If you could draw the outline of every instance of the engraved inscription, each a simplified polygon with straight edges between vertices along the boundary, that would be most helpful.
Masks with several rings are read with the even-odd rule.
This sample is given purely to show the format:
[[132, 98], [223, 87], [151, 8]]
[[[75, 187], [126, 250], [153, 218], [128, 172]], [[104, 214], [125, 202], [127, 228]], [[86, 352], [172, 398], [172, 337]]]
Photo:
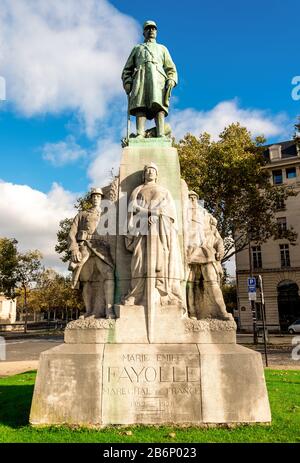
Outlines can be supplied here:
[[180, 352], [174, 348], [151, 346], [134, 348], [134, 346], [127, 346], [127, 352], [116, 347], [112, 348], [112, 354], [106, 357], [106, 361], [103, 365], [103, 400], [104, 414], [108, 416], [113, 415], [116, 423], [130, 422], [151, 423], [160, 422], [162, 415], [165, 421], [192, 422], [197, 421], [201, 415], [201, 401], [200, 378], [199, 355], [192, 349], [184, 349]]
[[131, 366], [123, 367], [108, 367], [105, 375], [109, 384], [111, 382], [118, 382], [121, 380], [126, 380], [132, 383], [147, 382], [197, 382], [200, 378], [200, 372], [199, 367], [183, 366], [185, 367], [177, 366], [160, 366], [156, 367], [152, 366], [137, 368]]

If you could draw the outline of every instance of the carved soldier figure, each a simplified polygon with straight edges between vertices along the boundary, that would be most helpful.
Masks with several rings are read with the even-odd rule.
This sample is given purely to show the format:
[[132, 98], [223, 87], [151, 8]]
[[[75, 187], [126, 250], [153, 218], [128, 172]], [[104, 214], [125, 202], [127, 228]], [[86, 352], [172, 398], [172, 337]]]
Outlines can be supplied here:
[[[198, 226], [201, 230], [197, 236], [199, 243], [195, 242], [195, 228], [191, 227], [192, 236], [189, 240], [190, 244], [187, 249], [187, 260], [189, 267], [189, 271], [187, 285], [187, 292], [188, 310], [190, 318], [203, 318], [203, 314], [208, 317], [222, 319], [230, 319], [230, 315], [227, 313], [220, 284], [223, 271], [221, 264], [221, 260], [224, 255], [224, 248], [223, 241], [216, 227], [217, 223], [216, 219], [203, 208], [198, 205], [198, 214], [199, 219]], [[202, 307], [205, 293], [208, 297], [209, 303], [209, 308]], [[190, 193], [191, 201], [193, 204], [196, 193], [192, 192]], [[201, 233], [201, 242], [198, 238]], [[202, 213], [202, 220], [200, 218]]]
[[[177, 219], [175, 205], [170, 193], [167, 189], [157, 184], [158, 169], [155, 163], [144, 166], [144, 182], [133, 191], [130, 198], [129, 211], [128, 234], [125, 238], [126, 248], [133, 253], [131, 261], [131, 289], [125, 300], [126, 305], [140, 304], [143, 300], [146, 290], [146, 279], [150, 266], [154, 269], [155, 280], [154, 286], [162, 305], [182, 302], [182, 296], [181, 292], [182, 266], [178, 238]], [[155, 234], [151, 232], [149, 228], [153, 229], [155, 225]], [[153, 247], [148, 247], [151, 240]]]
[[72, 284], [73, 288], [81, 286], [86, 312], [84, 317], [109, 318], [115, 318], [113, 309], [114, 301], [114, 264], [111, 256], [109, 244], [98, 234], [97, 229], [100, 219], [101, 214], [100, 210], [101, 198], [103, 194], [101, 188], [92, 188], [91, 193], [92, 208], [86, 211], [79, 212], [74, 219], [69, 234], [69, 249], [71, 252], [71, 261], [69, 269], [73, 271], [73, 277]]
[[145, 125], [146, 119], [151, 119], [155, 118], [156, 126], [156, 137], [165, 137], [164, 124], [164, 119], [168, 114], [170, 96], [172, 88], [177, 84], [177, 71], [168, 50], [165, 46], [156, 43], [157, 27], [155, 21], [146, 21], [144, 24], [144, 43], [136, 45], [133, 49], [126, 63], [122, 73], [122, 79], [124, 88], [129, 97], [129, 114], [136, 116], [137, 133], [137, 137], [141, 138], [145, 137]]
[[199, 198], [198, 194], [193, 191], [189, 191], [188, 195], [189, 199], [188, 208], [188, 219], [186, 224], [185, 224], [188, 236], [187, 247], [197, 247], [201, 246], [204, 241], [204, 222], [205, 218], [208, 213], [205, 209], [198, 204]]

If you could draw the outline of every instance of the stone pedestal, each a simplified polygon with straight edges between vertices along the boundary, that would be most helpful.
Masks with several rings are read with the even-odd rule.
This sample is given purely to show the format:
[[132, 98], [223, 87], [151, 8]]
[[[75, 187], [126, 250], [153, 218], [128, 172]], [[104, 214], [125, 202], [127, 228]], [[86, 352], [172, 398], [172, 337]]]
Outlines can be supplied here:
[[89, 319], [70, 322], [65, 332], [65, 343], [41, 354], [30, 417], [32, 425], [51, 424], [64, 424], [91, 426], [103, 426], [115, 424], [191, 424], [200, 426], [206, 424], [270, 422], [271, 418], [261, 354], [235, 344], [235, 323], [231, 320], [191, 320], [186, 318], [179, 307], [164, 307], [159, 309], [155, 343], [148, 342], [144, 308], [140, 306], [132, 307], [119, 306], [116, 311], [121, 317], [116, 320], [103, 320]]
[[51, 424], [64, 424], [91, 426], [103, 426], [115, 424], [191, 424], [196, 425], [230, 423], [268, 423], [271, 419], [261, 357], [258, 353], [234, 344], [67, 344], [42, 352], [29, 421], [34, 425]]
[[[146, 309], [142, 306], [126, 306], [120, 305], [115, 308], [118, 318], [114, 320], [95, 319], [77, 320], [69, 323], [65, 331], [65, 342], [72, 344], [91, 344], [95, 343], [102, 344], [120, 344], [124, 343], [129, 344], [145, 344], [149, 343], [149, 335], [148, 330]], [[231, 319], [224, 321], [212, 319], [196, 320], [192, 320], [186, 317], [182, 308], [177, 306], [165, 306], [161, 307], [157, 307], [154, 322], [155, 326], [152, 343], [163, 344], [170, 344], [174, 343], [183, 344], [191, 344], [195, 343], [202, 344], [235, 344], [236, 340], [236, 327], [235, 322]]]

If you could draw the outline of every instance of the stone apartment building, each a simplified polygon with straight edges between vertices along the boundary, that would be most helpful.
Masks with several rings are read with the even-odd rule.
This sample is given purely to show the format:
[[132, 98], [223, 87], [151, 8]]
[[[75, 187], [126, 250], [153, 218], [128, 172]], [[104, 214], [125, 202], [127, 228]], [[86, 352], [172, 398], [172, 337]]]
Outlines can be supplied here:
[[[259, 246], [251, 242], [251, 254], [253, 270], [253, 276], [261, 275], [263, 280], [266, 314], [266, 321], [269, 331], [278, 332], [284, 332], [289, 324], [300, 318], [300, 298], [299, 294], [300, 284], [300, 194], [293, 197], [289, 197], [285, 203], [280, 205], [276, 214], [279, 230], [292, 226], [299, 235], [296, 244], [292, 246], [286, 239], [273, 239]], [[267, 166], [271, 174], [271, 181], [276, 185], [284, 184], [295, 187], [296, 191], [300, 191], [300, 151], [293, 140], [272, 145], [267, 147], [265, 154], [269, 162]], [[248, 248], [236, 255], [236, 267], [238, 302], [238, 308], [235, 314], [241, 330], [251, 331], [253, 327], [251, 304], [248, 299], [247, 280], [249, 273], [249, 250]], [[258, 323], [260, 326], [262, 316], [259, 290], [255, 304]]]
[[14, 323], [16, 320], [16, 299], [9, 299], [4, 296], [4, 295], [0, 294], [0, 324], [9, 323]]

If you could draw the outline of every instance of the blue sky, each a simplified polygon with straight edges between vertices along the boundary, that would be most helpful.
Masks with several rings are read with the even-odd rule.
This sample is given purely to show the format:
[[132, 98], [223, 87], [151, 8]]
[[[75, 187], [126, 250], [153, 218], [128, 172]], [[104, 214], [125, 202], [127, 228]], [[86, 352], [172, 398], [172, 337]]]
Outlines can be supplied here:
[[247, 107], [267, 108], [273, 111], [288, 111], [292, 117], [297, 113], [297, 106], [290, 98], [291, 76], [299, 75], [299, 57], [300, 53], [299, 26], [300, 3], [296, 0], [253, 0], [249, 1], [233, 0], [223, 0], [205, 1], [189, 0], [169, 3], [160, 1], [142, 2], [133, 0], [129, 2], [112, 0], [112, 3], [124, 13], [133, 15], [141, 24], [146, 17], [153, 17], [159, 24], [159, 41], [168, 45], [176, 62], [180, 77], [180, 85], [175, 93], [179, 99], [178, 106], [182, 108], [192, 106], [198, 109], [209, 109], [221, 100], [239, 97], [243, 105]]
[[[47, 250], [47, 242], [54, 243], [58, 219], [72, 213], [72, 205], [76, 196], [91, 186], [105, 184], [112, 166], [117, 171], [121, 147], [119, 141], [125, 130], [126, 122], [126, 98], [121, 85], [120, 72], [133, 45], [142, 40], [141, 26], [145, 19], [154, 19], [158, 25], [158, 41], [168, 47], [178, 69], [179, 85], [174, 91], [170, 120], [175, 134], [178, 139], [188, 130], [196, 134], [206, 130], [216, 136], [227, 123], [238, 120], [257, 134], [264, 133], [270, 142], [291, 138], [293, 131], [293, 124], [300, 111], [300, 102], [291, 99], [292, 78], [300, 74], [299, 56], [300, 52], [299, 30], [300, 4], [298, 0], [207, 1], [163, 2], [154, 0], [150, 2], [107, 0], [21, 0], [17, 2], [1, 0], [0, 25], [0, 75], [6, 79], [6, 101], [0, 101], [0, 234], [16, 236], [24, 247], [31, 247], [32, 236], [42, 249], [51, 265], [57, 265], [55, 254]], [[42, 230], [39, 224], [45, 208], [48, 212]], [[20, 216], [25, 210], [28, 218], [26, 225]]]

